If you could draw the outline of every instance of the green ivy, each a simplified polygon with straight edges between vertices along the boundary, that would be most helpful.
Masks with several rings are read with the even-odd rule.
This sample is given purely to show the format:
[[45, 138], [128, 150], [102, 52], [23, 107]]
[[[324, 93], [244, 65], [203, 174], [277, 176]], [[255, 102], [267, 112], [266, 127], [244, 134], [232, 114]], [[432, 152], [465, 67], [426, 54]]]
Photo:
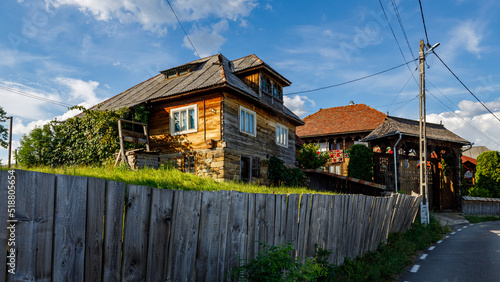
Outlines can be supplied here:
[[[40, 128], [36, 128], [29, 133], [21, 138], [17, 159], [18, 163], [28, 167], [40, 165], [60, 166], [63, 165], [101, 165], [111, 161], [113, 156], [119, 149], [117, 122], [119, 118], [131, 118], [134, 120], [142, 122], [147, 121], [147, 111], [143, 106], [136, 108], [123, 108], [115, 111], [107, 110], [88, 110], [80, 106], [70, 108], [82, 110], [82, 114], [76, 117], [70, 118], [64, 121], [60, 121], [54, 120]], [[133, 144], [127, 144], [126, 149], [134, 148]]]

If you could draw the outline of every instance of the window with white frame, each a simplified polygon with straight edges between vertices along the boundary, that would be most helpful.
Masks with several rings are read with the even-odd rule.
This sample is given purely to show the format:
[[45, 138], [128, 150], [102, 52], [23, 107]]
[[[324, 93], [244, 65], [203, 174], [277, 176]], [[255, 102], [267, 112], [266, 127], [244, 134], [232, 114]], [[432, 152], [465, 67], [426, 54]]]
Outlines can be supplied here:
[[191, 105], [189, 106], [172, 109], [170, 115], [170, 127], [171, 135], [176, 135], [197, 132], [198, 114], [198, 109], [197, 105]]
[[276, 143], [281, 146], [288, 147], [288, 128], [278, 123], [276, 125]]
[[242, 106], [241, 105], [239, 109], [240, 111], [240, 132], [242, 132], [250, 135], [255, 137], [256, 135], [256, 119], [257, 117], [255, 112], [248, 109]]

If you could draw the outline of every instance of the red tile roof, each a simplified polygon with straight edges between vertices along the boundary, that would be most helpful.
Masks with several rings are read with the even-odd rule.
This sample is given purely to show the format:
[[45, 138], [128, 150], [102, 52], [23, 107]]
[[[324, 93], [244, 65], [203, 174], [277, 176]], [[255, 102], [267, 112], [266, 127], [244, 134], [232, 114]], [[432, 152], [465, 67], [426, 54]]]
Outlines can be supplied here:
[[462, 155], [461, 160], [462, 158], [462, 163], [464, 163], [468, 161], [477, 166], [477, 160], [473, 158], [466, 156]]
[[359, 132], [366, 132], [368, 133], [378, 127], [384, 120], [387, 115], [364, 104], [357, 104], [345, 106], [323, 109], [315, 113], [304, 118], [305, 125], [297, 127], [296, 134], [301, 138], [306, 137], [330, 135], [343, 134]]

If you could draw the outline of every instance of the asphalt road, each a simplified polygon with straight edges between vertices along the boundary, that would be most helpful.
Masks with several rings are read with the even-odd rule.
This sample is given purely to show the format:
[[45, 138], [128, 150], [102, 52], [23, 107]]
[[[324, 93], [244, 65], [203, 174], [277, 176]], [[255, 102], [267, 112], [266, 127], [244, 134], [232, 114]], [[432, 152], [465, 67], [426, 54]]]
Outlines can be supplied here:
[[407, 272], [400, 276], [399, 281], [408, 281], [412, 282], [423, 281], [447, 281], [451, 282], [460, 281], [500, 281], [500, 221], [494, 222], [486, 222], [474, 224], [462, 224], [454, 226], [452, 231], [447, 237], [423, 252], [423, 254]]

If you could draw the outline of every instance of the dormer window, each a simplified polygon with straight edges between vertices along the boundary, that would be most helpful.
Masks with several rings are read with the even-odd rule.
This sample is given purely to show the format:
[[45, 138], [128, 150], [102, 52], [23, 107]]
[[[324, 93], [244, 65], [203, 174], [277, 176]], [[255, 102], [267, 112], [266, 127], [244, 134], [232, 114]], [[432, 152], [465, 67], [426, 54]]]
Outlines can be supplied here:
[[161, 72], [166, 76], [167, 79], [173, 78], [179, 76], [188, 74], [190, 71], [191, 67], [190, 65], [186, 65], [181, 67], [180, 67], [164, 71]]
[[267, 75], [261, 74], [261, 81], [260, 85], [261, 91], [262, 91], [272, 96], [277, 99], [281, 100], [283, 99], [282, 94], [282, 86], [268, 77]]

